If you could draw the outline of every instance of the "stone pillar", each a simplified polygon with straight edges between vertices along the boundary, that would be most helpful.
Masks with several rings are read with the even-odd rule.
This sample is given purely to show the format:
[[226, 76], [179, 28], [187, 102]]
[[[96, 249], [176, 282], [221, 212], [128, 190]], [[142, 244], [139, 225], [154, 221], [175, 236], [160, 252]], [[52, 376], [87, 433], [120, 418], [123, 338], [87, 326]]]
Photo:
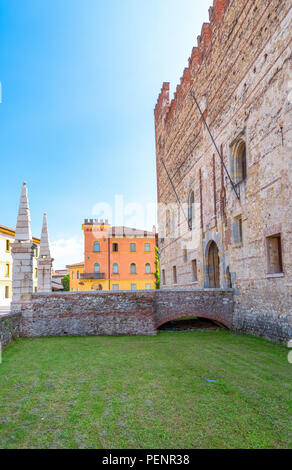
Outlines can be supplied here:
[[28, 199], [26, 183], [23, 183], [21, 193], [14, 241], [12, 244], [11, 250], [13, 261], [12, 288], [12, 301], [11, 308], [12, 310], [17, 309], [17, 305], [23, 302], [30, 300], [33, 289], [33, 259], [36, 246], [32, 241], [30, 212]]
[[46, 213], [44, 213], [42, 230], [40, 242], [40, 247], [39, 258], [37, 259], [38, 273], [38, 292], [52, 292], [52, 268], [53, 258], [51, 258], [50, 251], [49, 239]]

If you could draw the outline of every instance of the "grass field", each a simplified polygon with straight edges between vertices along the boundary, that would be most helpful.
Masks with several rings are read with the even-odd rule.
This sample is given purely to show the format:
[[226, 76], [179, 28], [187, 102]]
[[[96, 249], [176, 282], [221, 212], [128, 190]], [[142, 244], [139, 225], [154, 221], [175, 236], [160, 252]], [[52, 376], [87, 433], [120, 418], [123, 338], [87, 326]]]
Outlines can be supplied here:
[[288, 348], [248, 336], [237, 336], [227, 331], [207, 332], [161, 333], [156, 337], [105, 337], [22, 339], [9, 346], [3, 353], [3, 362], [0, 366], [0, 448], [6, 448], [250, 448], [292, 448], [292, 367], [287, 360]]

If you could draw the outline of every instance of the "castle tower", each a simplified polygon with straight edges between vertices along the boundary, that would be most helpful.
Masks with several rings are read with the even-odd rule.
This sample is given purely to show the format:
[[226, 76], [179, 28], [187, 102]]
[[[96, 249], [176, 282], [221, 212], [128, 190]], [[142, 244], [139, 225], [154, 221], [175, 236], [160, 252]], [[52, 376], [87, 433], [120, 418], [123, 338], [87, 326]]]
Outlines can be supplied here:
[[50, 253], [49, 239], [46, 213], [44, 213], [42, 230], [40, 242], [40, 252], [39, 257], [37, 261], [38, 271], [38, 292], [52, 292], [52, 266], [53, 260]]
[[32, 240], [31, 228], [30, 223], [31, 222], [27, 188], [25, 181], [22, 186], [18, 214], [15, 235], [15, 239], [12, 245], [11, 251], [13, 260], [12, 289], [12, 310], [18, 304], [24, 301], [30, 300], [33, 289], [33, 261], [34, 251], [36, 247]]

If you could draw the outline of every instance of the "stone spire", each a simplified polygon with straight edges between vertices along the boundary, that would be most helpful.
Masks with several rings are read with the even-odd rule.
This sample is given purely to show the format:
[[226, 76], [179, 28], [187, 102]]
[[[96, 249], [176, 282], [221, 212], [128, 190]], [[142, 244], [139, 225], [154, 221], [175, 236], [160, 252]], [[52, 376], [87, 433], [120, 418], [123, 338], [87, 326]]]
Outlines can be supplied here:
[[28, 199], [28, 193], [25, 181], [23, 182], [20, 199], [19, 206], [17, 221], [15, 236], [15, 242], [22, 241], [32, 241], [32, 238], [30, 222], [31, 222], [30, 215], [30, 211]]
[[50, 252], [49, 239], [47, 221], [47, 215], [48, 214], [44, 213], [43, 218], [43, 223], [41, 236], [40, 243], [40, 258], [44, 258], [46, 257], [50, 258], [51, 257]]
[[53, 260], [50, 253], [49, 239], [46, 213], [44, 213], [42, 230], [40, 242], [40, 251], [39, 256], [37, 260], [38, 270], [38, 292], [52, 292], [52, 268]]
[[21, 305], [22, 303], [30, 300], [33, 290], [33, 263], [34, 251], [36, 246], [32, 240], [30, 221], [30, 213], [26, 183], [23, 183], [21, 193], [14, 241], [11, 250], [13, 261], [12, 288], [12, 302], [11, 306], [12, 310], [21, 309]]

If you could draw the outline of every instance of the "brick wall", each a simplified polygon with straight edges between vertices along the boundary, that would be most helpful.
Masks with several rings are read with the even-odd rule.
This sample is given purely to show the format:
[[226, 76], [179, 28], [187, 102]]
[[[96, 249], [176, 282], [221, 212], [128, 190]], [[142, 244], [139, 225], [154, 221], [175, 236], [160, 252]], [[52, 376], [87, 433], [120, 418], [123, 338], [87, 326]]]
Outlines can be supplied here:
[[232, 328], [233, 310], [233, 290], [220, 290], [214, 289], [206, 290], [202, 289], [194, 290], [187, 290], [161, 290], [156, 292], [155, 301], [155, 325], [158, 327], [169, 320], [190, 316], [195, 316], [209, 318], [222, 324], [228, 328]]
[[21, 314], [17, 313], [9, 313], [11, 314], [0, 315], [0, 339], [2, 348], [8, 345], [15, 339], [19, 338], [20, 334], [20, 328]]

